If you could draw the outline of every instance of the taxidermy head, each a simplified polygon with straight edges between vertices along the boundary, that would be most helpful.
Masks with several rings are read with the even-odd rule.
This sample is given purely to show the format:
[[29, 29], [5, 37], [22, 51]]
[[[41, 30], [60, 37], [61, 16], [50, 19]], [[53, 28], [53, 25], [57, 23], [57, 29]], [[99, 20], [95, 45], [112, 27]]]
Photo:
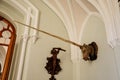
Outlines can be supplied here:
[[85, 44], [81, 47], [80, 47], [83, 54], [83, 58], [86, 62], [88, 60], [92, 61], [97, 59], [98, 46], [97, 46], [95, 42], [90, 43], [92, 44], [87, 45]]

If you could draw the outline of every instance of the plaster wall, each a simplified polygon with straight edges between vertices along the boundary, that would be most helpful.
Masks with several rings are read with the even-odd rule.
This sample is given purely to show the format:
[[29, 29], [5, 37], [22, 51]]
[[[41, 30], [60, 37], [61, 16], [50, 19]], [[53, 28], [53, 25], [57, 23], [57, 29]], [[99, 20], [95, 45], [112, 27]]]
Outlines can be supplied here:
[[82, 41], [84, 43], [90, 43], [91, 41], [95, 41], [97, 43], [98, 47], [98, 59], [92, 62], [88, 61], [86, 62], [82, 60], [80, 62], [80, 80], [119, 80], [118, 78], [117, 67], [116, 69], [115, 53], [113, 49], [113, 48], [110, 47], [107, 42], [106, 34], [105, 30], [105, 26], [102, 20], [99, 18], [95, 16], [91, 16], [88, 20], [88, 21], [85, 26], [85, 28], [83, 32]]
[[[73, 80], [72, 77], [73, 73], [72, 72], [72, 62], [70, 56], [70, 45], [62, 41], [49, 36], [41, 33], [39, 33], [39, 38], [35, 44], [32, 44], [32, 38], [29, 39], [27, 47], [25, 59], [23, 72], [22, 79], [23, 80], [48, 80], [51, 76], [52, 75], [48, 74], [47, 70], [44, 68], [47, 62], [46, 58], [51, 56], [50, 51], [51, 51], [53, 47], [60, 47], [66, 50], [66, 52], [60, 52], [58, 56], [58, 57], [61, 61], [60, 66], [61, 64], [62, 70], [59, 74], [55, 76], [58, 80]], [[44, 3], [40, 2], [37, 5], [36, 1], [31, 2], [36, 5], [36, 6], [41, 12], [40, 21], [40, 25], [39, 29], [43, 30], [48, 32], [62, 37], [68, 39], [68, 35], [64, 25], [61, 21], [55, 14], [52, 10], [47, 7]], [[32, 35], [32, 32], [31, 33]]]

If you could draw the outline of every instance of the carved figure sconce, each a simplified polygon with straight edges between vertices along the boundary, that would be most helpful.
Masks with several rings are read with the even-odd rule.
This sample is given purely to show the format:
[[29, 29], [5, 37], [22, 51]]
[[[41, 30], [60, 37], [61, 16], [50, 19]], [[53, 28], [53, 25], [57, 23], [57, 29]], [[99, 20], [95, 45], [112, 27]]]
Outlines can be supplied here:
[[69, 40], [63, 38], [55, 35], [42, 30], [37, 29], [29, 25], [27, 25], [23, 23], [16, 21], [15, 22], [25, 26], [25, 27], [29, 27], [30, 28], [38, 31], [53, 37], [63, 41], [71, 44], [76, 46], [80, 48], [83, 54], [83, 58], [85, 61], [89, 61], [87, 60], [92, 61], [97, 59], [98, 47], [96, 43], [97, 42], [93, 42], [87, 45], [88, 44], [85, 44], [81, 45]]
[[63, 51], [67, 51], [61, 48], [53, 48], [51, 51], [52, 56], [51, 57], [47, 57], [48, 62], [47, 62], [45, 67], [49, 74], [51, 74], [51, 78], [48, 79], [51, 80], [55, 80], [57, 79], [53, 76], [59, 73], [62, 69], [62, 67], [61, 69], [59, 62], [60, 64], [60, 59], [57, 58], [57, 54], [58, 55], [60, 50]]

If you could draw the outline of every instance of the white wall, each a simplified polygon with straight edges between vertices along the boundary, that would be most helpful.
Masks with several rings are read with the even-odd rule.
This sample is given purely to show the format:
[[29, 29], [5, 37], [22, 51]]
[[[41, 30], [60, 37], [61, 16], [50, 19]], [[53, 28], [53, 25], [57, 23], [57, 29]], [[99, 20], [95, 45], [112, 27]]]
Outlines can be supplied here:
[[[102, 20], [101, 19], [94, 16], [91, 16], [88, 21], [83, 32], [82, 43], [89, 43], [92, 41], [96, 41], [98, 45], [99, 49], [98, 54], [98, 58], [97, 60], [92, 62], [80, 60], [80, 61], [81, 62], [76, 64], [79, 65], [79, 70], [80, 74], [76, 74], [80, 76], [80, 80], [118, 80], [117, 68], [116, 65], [115, 58], [115, 54], [113, 50], [107, 43], [106, 35], [105, 30], [105, 26]], [[59, 80], [73, 80], [73, 73], [75, 69], [73, 69], [73, 65], [70, 58], [70, 45], [57, 39], [50, 37], [39, 32], [40, 38], [35, 44], [31, 43], [32, 42], [32, 38], [29, 38], [29, 43], [27, 46], [25, 60], [24, 64], [24, 68], [22, 78], [22, 80], [47, 80], [51, 77], [50, 76], [47, 72], [44, 67], [45, 67], [47, 61], [46, 58], [50, 56], [50, 50], [54, 47], [59, 47], [63, 48], [67, 50], [66, 52], [59, 52], [61, 53], [57, 56], [61, 59], [61, 66], [63, 70], [55, 77]], [[68, 34], [63, 23], [61, 21], [56, 14], [53, 13], [46, 5], [42, 3], [42, 1], [35, 0], [31, 0], [36, 7], [41, 11], [40, 22], [40, 26], [42, 27], [38, 27], [41, 29], [57, 35], [62, 37], [68, 39]], [[21, 28], [20, 26], [22, 25], [16, 25], [20, 27], [15, 28], [17, 29], [17, 41], [16, 43], [14, 59], [13, 64], [11, 69], [10, 80], [16, 80], [14, 77], [16, 73], [15, 69], [17, 69], [17, 65], [20, 63], [15, 63], [19, 58], [21, 47], [21, 45], [19, 45], [23, 42], [20, 42], [24, 29], [23, 27]], [[23, 22], [24, 18], [24, 16], [17, 11], [14, 7], [12, 7], [6, 3], [0, 0], [0, 15], [4, 15], [2, 13], [4, 13], [12, 19], [14, 19]], [[116, 53], [119, 53], [119, 47], [115, 49]], [[32, 34], [32, 30], [31, 33], [29, 34]]]
[[[61, 64], [60, 64], [63, 70], [57, 75], [55, 76], [57, 79], [58, 80], [73, 80], [72, 77], [72, 64], [70, 56], [70, 45], [62, 41], [49, 36], [41, 33], [39, 33], [40, 38], [39, 38], [35, 44], [32, 44], [32, 39], [30, 38], [28, 43], [26, 55], [24, 64], [24, 68], [22, 78], [22, 80], [49, 80], [50, 76], [44, 67], [45, 67], [47, 62], [46, 58], [51, 56], [50, 52], [53, 47], [60, 47], [68, 51], [64, 52], [59, 52], [61, 53], [57, 56], [61, 59]], [[37, 4], [36, 5], [41, 12], [40, 21], [40, 26], [39, 28], [50, 33], [60, 36], [64, 38], [68, 39], [68, 35], [66, 31], [65, 27], [58, 17], [44, 4], [41, 2], [40, 1], [38, 5], [35, 0], [34, 2], [33, 0], [33, 4]], [[31, 33], [32, 35], [32, 32]]]
[[98, 59], [92, 62], [88, 61], [86, 62], [82, 60], [80, 62], [80, 80], [118, 80], [118, 76], [116, 67], [115, 56], [114, 50], [108, 45], [106, 37], [105, 26], [103, 22], [100, 18], [93, 16], [91, 16], [88, 21], [83, 32], [82, 42], [85, 43], [90, 43], [91, 41], [95, 41], [97, 43], [98, 47]]

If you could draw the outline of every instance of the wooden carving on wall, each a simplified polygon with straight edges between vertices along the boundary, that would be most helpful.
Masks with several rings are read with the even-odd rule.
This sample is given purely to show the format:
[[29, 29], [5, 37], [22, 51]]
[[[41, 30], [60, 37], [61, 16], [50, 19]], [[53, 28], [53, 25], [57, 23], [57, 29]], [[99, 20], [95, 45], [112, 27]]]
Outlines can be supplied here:
[[16, 32], [14, 27], [9, 21], [4, 18], [5, 17], [0, 16], [0, 80], [8, 80], [8, 79], [10, 68], [11, 63], [12, 59], [13, 51], [15, 43], [16, 36]]
[[60, 59], [57, 58], [57, 56], [60, 50], [65, 51], [64, 49], [60, 48], [53, 48], [51, 51], [52, 56], [51, 57], [47, 57], [48, 62], [45, 67], [49, 74], [51, 74], [51, 78], [48, 79], [51, 80], [55, 80], [57, 79], [53, 76], [59, 73], [62, 69], [62, 67], [61, 69], [59, 62], [60, 64]]

